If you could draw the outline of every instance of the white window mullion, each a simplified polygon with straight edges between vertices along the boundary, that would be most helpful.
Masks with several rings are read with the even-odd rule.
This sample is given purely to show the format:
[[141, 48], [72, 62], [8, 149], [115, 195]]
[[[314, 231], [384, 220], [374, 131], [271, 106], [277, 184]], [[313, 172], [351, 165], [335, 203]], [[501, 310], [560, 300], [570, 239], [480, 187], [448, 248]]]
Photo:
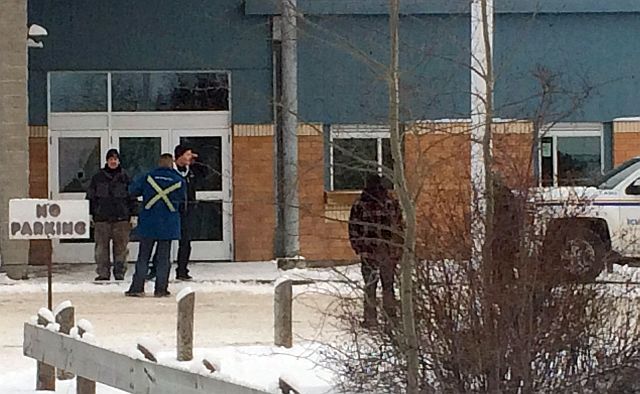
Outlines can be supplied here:
[[113, 139], [112, 126], [112, 74], [110, 71], [107, 75], [107, 114], [108, 136], [108, 142], [111, 147], [114, 143]]
[[382, 175], [383, 174], [382, 170], [383, 166], [383, 159], [382, 142], [382, 138], [377, 138], [377, 165], [378, 163], [377, 169], [378, 175]]
[[330, 133], [330, 137], [329, 135], [330, 141], [329, 153], [330, 157], [329, 159], [330, 183], [330, 190], [334, 191], [334, 172], [335, 174], [334, 167], [334, 148], [333, 144], [334, 142], [334, 138], [333, 133]]
[[552, 139], [552, 158], [553, 180], [553, 185], [555, 186], [559, 186], [558, 183], [558, 151], [557, 136], [553, 136]]

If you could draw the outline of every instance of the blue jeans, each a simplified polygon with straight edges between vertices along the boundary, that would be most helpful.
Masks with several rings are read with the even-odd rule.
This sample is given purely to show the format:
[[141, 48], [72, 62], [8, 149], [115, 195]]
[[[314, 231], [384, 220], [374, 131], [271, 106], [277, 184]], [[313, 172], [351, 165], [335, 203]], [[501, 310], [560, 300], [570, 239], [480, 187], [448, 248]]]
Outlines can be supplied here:
[[144, 285], [147, 274], [148, 267], [148, 263], [150, 259], [154, 244], [157, 243], [156, 252], [156, 270], [155, 293], [159, 293], [166, 292], [168, 288], [168, 281], [170, 266], [170, 262], [171, 240], [157, 240], [146, 238], [141, 238], [139, 245], [139, 251], [132, 283], [129, 291], [134, 292], [144, 292]]

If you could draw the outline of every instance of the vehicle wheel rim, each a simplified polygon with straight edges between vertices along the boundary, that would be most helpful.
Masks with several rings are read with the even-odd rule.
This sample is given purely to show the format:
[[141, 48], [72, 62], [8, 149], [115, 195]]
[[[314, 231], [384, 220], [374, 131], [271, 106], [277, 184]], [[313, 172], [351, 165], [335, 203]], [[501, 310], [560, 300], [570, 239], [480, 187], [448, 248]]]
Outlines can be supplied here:
[[596, 253], [594, 248], [588, 241], [579, 239], [574, 239], [568, 241], [566, 246], [561, 255], [561, 259], [565, 268], [573, 275], [581, 275], [587, 273], [591, 268], [595, 266], [596, 258]]

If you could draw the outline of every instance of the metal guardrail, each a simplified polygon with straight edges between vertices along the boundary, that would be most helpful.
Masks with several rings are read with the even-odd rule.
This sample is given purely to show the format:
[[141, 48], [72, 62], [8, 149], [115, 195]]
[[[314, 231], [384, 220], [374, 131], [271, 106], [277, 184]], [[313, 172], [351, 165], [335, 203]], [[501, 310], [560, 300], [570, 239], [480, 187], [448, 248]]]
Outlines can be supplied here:
[[107, 385], [130, 393], [179, 394], [264, 394], [268, 392], [254, 388], [222, 380], [213, 376], [207, 376], [154, 363], [115, 352], [29, 323], [25, 323], [23, 349], [24, 355], [56, 368], [71, 372], [80, 377]]

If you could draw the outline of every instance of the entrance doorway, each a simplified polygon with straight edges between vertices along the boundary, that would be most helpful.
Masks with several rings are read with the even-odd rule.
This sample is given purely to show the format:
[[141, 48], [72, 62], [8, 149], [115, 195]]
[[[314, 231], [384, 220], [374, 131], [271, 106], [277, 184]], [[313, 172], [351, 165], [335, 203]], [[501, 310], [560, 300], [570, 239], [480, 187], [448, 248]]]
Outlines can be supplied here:
[[[142, 175], [154, 168], [161, 153], [172, 153], [177, 144], [189, 145], [199, 156], [197, 164], [207, 172], [196, 180], [196, 199], [194, 219], [190, 224], [193, 236], [191, 261], [228, 261], [233, 258], [231, 181], [232, 177], [230, 140], [231, 136], [229, 101], [229, 75], [224, 72], [57, 72], [49, 74], [49, 195], [50, 199], [84, 199], [91, 179], [105, 163], [106, 152], [113, 147], [120, 151], [122, 167], [134, 178]], [[93, 230], [89, 240], [69, 240], [53, 241], [53, 262], [94, 262]], [[135, 261], [139, 244], [132, 237], [129, 247], [129, 261]], [[177, 241], [172, 249], [174, 261], [177, 253]]]
[[[91, 178], [104, 164], [104, 156], [109, 148], [117, 148], [121, 156], [121, 165], [133, 179], [142, 176], [155, 167], [160, 153], [172, 153], [176, 145], [181, 144], [191, 147], [199, 156], [197, 166], [204, 169], [203, 176], [196, 178], [196, 197], [191, 232], [193, 236], [191, 261], [220, 261], [231, 260], [233, 255], [232, 244], [231, 167], [229, 140], [229, 129], [180, 129], [176, 130], [113, 130], [110, 138], [107, 131], [78, 132], [74, 131], [51, 131], [50, 157], [51, 161], [51, 197], [55, 199], [84, 199]], [[94, 262], [93, 235], [89, 240], [64, 240], [55, 242], [53, 252], [53, 262]], [[134, 261], [137, 255], [137, 241], [133, 237], [130, 246], [129, 260]], [[176, 258], [177, 247], [173, 247], [172, 253]]]

